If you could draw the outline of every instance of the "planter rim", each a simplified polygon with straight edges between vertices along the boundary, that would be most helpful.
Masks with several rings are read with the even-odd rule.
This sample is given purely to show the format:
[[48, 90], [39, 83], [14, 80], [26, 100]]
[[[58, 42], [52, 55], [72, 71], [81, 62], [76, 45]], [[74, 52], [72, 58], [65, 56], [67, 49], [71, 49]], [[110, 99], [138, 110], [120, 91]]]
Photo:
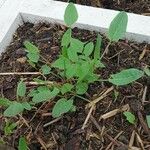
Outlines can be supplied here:
[[[12, 36], [19, 25], [21, 25], [25, 22], [37, 23], [38, 22], [48, 22], [64, 24], [63, 19], [64, 12], [67, 5], [67, 3], [63, 2], [56, 1], [50, 0], [12, 0], [0, 0], [0, 53], [4, 51], [4, 50], [10, 43], [12, 39]], [[85, 29], [90, 30], [97, 31], [102, 33], [106, 33], [112, 20], [116, 15], [118, 11], [99, 8], [89, 6], [85, 6], [76, 4], [77, 9], [79, 14], [79, 18], [77, 22], [74, 26]], [[128, 18], [129, 18], [127, 30], [125, 37], [127, 39], [139, 42], [144, 42], [150, 43], [150, 16], [144, 16], [136, 14], [130, 13], [128, 13]]]

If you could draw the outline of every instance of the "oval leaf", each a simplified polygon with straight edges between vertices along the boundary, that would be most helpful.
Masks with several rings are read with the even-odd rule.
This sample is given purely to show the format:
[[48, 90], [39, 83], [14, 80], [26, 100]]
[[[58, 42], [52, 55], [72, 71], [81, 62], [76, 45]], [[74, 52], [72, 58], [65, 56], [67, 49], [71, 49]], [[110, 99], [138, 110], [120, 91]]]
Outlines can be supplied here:
[[129, 123], [134, 124], [135, 124], [135, 115], [130, 112], [127, 112], [127, 111], [123, 113]]
[[76, 89], [76, 93], [80, 95], [85, 94], [87, 92], [88, 88], [88, 84], [87, 83], [83, 83], [81, 82], [77, 84]]
[[87, 44], [84, 48], [84, 52], [82, 52], [86, 55], [84, 56], [90, 56], [93, 51], [94, 47], [94, 46], [93, 42], [91, 42]]
[[116, 41], [116, 42], [124, 36], [127, 28], [128, 18], [127, 13], [123, 11], [119, 13], [112, 21], [110, 25], [108, 33], [108, 37], [110, 41]]
[[66, 9], [65, 11], [64, 20], [67, 26], [68, 25], [70, 27], [72, 25], [77, 21], [78, 17], [78, 13], [74, 4], [73, 3], [69, 3], [69, 4]]
[[109, 78], [109, 82], [113, 83], [114, 84], [119, 86], [120, 85], [126, 85], [133, 82], [134, 81], [135, 81], [140, 78], [144, 75], [144, 72], [140, 70], [132, 68], [131, 69], [127, 69], [122, 71], [119, 73], [111, 75], [111, 78]]
[[4, 112], [4, 116], [9, 117], [13, 117], [22, 112], [23, 112], [24, 108], [21, 103], [13, 102]]
[[27, 150], [28, 148], [26, 141], [26, 140], [24, 137], [20, 137], [19, 142], [18, 150]]
[[63, 114], [66, 113], [72, 109], [73, 105], [73, 100], [68, 100], [64, 98], [63, 98], [59, 100], [58, 100], [54, 107], [53, 106], [52, 115], [54, 118], [59, 117]]

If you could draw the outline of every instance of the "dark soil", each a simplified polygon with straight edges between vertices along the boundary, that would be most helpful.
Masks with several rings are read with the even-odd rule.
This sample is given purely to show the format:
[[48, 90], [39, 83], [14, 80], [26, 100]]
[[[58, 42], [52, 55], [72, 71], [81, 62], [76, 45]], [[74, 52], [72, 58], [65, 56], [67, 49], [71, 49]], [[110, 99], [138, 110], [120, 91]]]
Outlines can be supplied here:
[[[131, 12], [144, 15], [150, 15], [150, 1], [148, 0], [70, 0], [70, 2], [73, 2], [79, 4], [91, 6], [96, 7], [104, 8], [108, 9], [112, 9], [116, 10], [123, 11]], [[60, 1], [66, 2], [69, 0], [57, 0]]]
[[[63, 116], [55, 122], [48, 126], [44, 127], [45, 124], [54, 120], [50, 113], [55, 102], [48, 102], [41, 105], [29, 112], [23, 113], [23, 118], [19, 117], [14, 117], [11, 121], [19, 121], [19, 125], [12, 135], [6, 137], [4, 134], [4, 126], [7, 119], [2, 116], [3, 109], [0, 107], [0, 136], [6, 144], [17, 149], [18, 139], [22, 134], [27, 138], [30, 150], [37, 150], [43, 149], [54, 150], [104, 150], [108, 149], [121, 150], [127, 150], [130, 142], [131, 135], [135, 133], [134, 142], [130, 145], [142, 149], [142, 145], [145, 150], [150, 150], [150, 131], [147, 126], [145, 121], [146, 115], [150, 115], [150, 78], [145, 77], [129, 85], [120, 87], [115, 87], [106, 97], [96, 104], [96, 107], [86, 125], [85, 130], [81, 129], [89, 111], [85, 106], [89, 103], [77, 97], [74, 104], [77, 106], [77, 111], [73, 113], [69, 113]], [[0, 72], [30, 72], [39, 71], [30, 66], [26, 60], [26, 53], [23, 44], [24, 40], [30, 40], [41, 49], [41, 55], [48, 59], [50, 63], [55, 60], [60, 52], [60, 40], [66, 29], [64, 26], [41, 23], [37, 24], [25, 23], [24, 25], [19, 27], [13, 37], [13, 41], [2, 55], [0, 61]], [[110, 74], [118, 72], [121, 70], [133, 67], [141, 69], [147, 65], [150, 66], [150, 45], [144, 43], [140, 44], [124, 40], [120, 41], [120, 42], [112, 44], [109, 49], [109, 54], [103, 58], [102, 62], [105, 64], [106, 68], [97, 71], [102, 77], [104, 79], [108, 78]], [[10, 75], [8, 76], [0, 76], [0, 96], [3, 96], [12, 100], [16, 99], [16, 92], [17, 82], [22, 78], [28, 81], [32, 81], [35, 76], [24, 76]], [[106, 119], [100, 119], [101, 116], [115, 109], [119, 109], [128, 104], [131, 112], [135, 114], [136, 118], [136, 124], [134, 125], [129, 124], [121, 112]], [[109, 83], [98, 82], [90, 85], [88, 92], [88, 94], [83, 96], [91, 101], [100, 96], [100, 93], [109, 89], [112, 85]], [[73, 31], [73, 36], [85, 41], [95, 41], [97, 33], [90, 31], [83, 30], [75, 28]], [[108, 43], [107, 39], [103, 36], [102, 51], [103, 52]], [[46, 78], [49, 80], [56, 80], [54, 76], [50, 75]], [[119, 96], [115, 100], [114, 91], [119, 92]], [[139, 59], [142, 53], [146, 48], [146, 52], [142, 59]], [[146, 94], [143, 102], [143, 92], [147, 87]], [[37, 87], [35, 86], [28, 85], [28, 90]], [[143, 141], [141, 145], [140, 139]], [[5, 149], [0, 146], [0, 149]], [[120, 135], [116, 138], [115, 138], [118, 134]], [[110, 148], [108, 147], [111, 142]]]

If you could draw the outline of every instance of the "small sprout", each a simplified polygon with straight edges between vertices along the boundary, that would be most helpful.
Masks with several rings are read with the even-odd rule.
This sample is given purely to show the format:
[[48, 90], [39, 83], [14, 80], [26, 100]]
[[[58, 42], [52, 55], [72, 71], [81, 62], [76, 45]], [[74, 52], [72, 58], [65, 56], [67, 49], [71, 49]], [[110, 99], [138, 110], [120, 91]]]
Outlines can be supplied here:
[[14, 130], [17, 126], [17, 124], [16, 123], [12, 123], [8, 121], [7, 120], [5, 127], [4, 128], [4, 132], [6, 136], [11, 135], [14, 131]]
[[54, 107], [53, 108], [52, 112], [52, 116], [55, 118], [59, 117], [63, 114], [68, 112], [72, 110], [73, 106], [73, 100], [68, 100], [64, 98], [63, 98], [59, 100], [58, 100]]
[[109, 77], [109, 82], [113, 83], [113, 84], [118, 86], [125, 85], [126, 85], [133, 82], [134, 81], [138, 80], [140, 78], [144, 75], [144, 72], [140, 70], [133, 68], [129, 68], [131, 69], [127, 69], [120, 72], [116, 74], [111, 75], [110, 79]]
[[135, 124], [135, 115], [130, 112], [127, 111], [123, 113], [129, 123], [134, 124]]
[[51, 68], [47, 65], [43, 65], [41, 68], [43, 74], [46, 75], [50, 74]]
[[23, 81], [22, 79], [18, 84], [17, 89], [17, 96], [24, 97], [26, 93], [26, 86], [24, 82]]
[[20, 137], [19, 140], [18, 150], [28, 150], [28, 146], [25, 138], [24, 137]]
[[72, 92], [70, 91], [72, 90], [74, 86], [71, 84], [68, 83], [64, 84], [61, 88], [61, 93], [64, 94], [68, 92]]
[[78, 17], [78, 13], [74, 4], [73, 3], [69, 3], [69, 4], [66, 9], [65, 12], [64, 16], [64, 20], [66, 24], [66, 25], [70, 27], [72, 25], [77, 21]]
[[115, 96], [114, 102], [118, 99], [119, 93], [118, 91], [114, 90], [114, 98]]
[[146, 118], [148, 127], [150, 128], [150, 115], [147, 115]]
[[120, 39], [122, 39], [125, 35], [127, 27], [128, 19], [127, 13], [123, 11], [119, 13], [112, 21], [110, 25], [108, 33], [108, 37], [110, 41], [114, 41], [116, 42]]

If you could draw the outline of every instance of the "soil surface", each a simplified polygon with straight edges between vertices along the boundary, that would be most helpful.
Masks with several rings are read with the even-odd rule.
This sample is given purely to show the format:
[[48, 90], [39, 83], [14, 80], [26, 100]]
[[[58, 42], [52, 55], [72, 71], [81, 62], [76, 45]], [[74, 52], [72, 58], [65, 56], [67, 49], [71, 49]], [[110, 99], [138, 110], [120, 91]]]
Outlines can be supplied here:
[[[91, 108], [85, 106], [89, 103], [83, 99], [77, 98], [75, 100], [75, 104], [77, 107], [77, 111], [72, 113], [68, 113], [57, 119], [52, 118], [51, 111], [54, 105], [55, 101], [47, 102], [41, 105], [29, 112], [25, 112], [22, 116], [15, 117], [9, 120], [19, 123], [16, 129], [10, 136], [4, 136], [4, 130], [5, 122], [9, 119], [2, 116], [3, 108], [0, 106], [0, 139], [3, 140], [6, 145], [11, 146], [7, 148], [0, 145], [0, 149], [4, 149], [17, 148], [18, 143], [18, 139], [22, 134], [26, 137], [30, 150], [37, 150], [43, 149], [54, 150], [128, 150], [129, 145], [131, 149], [150, 150], [150, 130], [147, 126], [146, 119], [146, 115], [150, 115], [150, 78], [146, 76], [141, 79], [133, 83], [126, 86], [116, 87], [106, 82], [98, 82], [91, 84], [87, 94], [82, 96], [91, 101], [104, 95], [106, 96], [97, 103], [85, 127], [83, 125]], [[60, 44], [60, 40], [63, 34], [66, 30], [66, 27], [60, 25], [56, 25], [43, 23], [37, 24], [26, 23], [19, 27], [13, 37], [13, 41], [0, 58], [0, 72], [38, 72], [39, 66], [35, 69], [30, 66], [27, 61], [25, 49], [22, 43], [26, 40], [32, 41], [36, 45], [38, 46], [41, 52], [41, 55], [51, 62], [57, 58], [61, 50]], [[145, 43], [139, 44], [134, 42], [130, 42], [126, 40], [122, 40], [117, 43], [114, 43], [110, 46], [108, 55], [101, 60], [105, 64], [106, 68], [96, 71], [103, 79], [107, 79], [110, 75], [110, 74], [118, 72], [123, 69], [133, 68], [131, 67], [142, 69], [146, 66], [150, 67], [150, 45]], [[10, 75], [6, 76], [0, 76], [0, 96], [8, 98], [12, 100], [16, 100], [16, 90], [18, 81], [22, 78], [28, 82], [32, 81], [37, 75], [20, 76], [14, 75]], [[73, 36], [83, 41], [94, 41], [95, 43], [97, 33], [90, 31], [73, 28]], [[133, 125], [127, 122], [123, 114], [123, 110], [129, 110], [136, 116], [136, 123]], [[109, 42], [103, 35], [102, 49], [102, 53]], [[54, 80], [58, 80], [52, 75], [48, 75], [47, 79], [51, 81]], [[28, 90], [36, 88], [36, 85], [27, 85]], [[107, 91], [107, 95], [103, 94]], [[40, 77], [41, 80], [44, 77]], [[51, 123], [48, 126], [47, 123]]]
[[[148, 15], [149, 17], [150, 13], [150, 1], [148, 0], [70, 0], [70, 2], [71, 2], [79, 4], [86, 5], [90, 6], [103, 8], [116, 10], [123, 11], [131, 12], [144, 15]], [[68, 2], [68, 0], [57, 0], [59, 1]]]

